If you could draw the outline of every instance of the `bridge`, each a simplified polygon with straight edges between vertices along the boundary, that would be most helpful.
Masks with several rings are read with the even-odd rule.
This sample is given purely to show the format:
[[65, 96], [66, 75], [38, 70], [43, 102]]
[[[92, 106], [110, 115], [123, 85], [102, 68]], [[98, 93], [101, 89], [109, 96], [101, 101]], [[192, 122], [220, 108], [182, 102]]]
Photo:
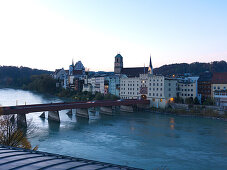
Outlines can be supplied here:
[[[89, 118], [88, 109], [90, 108], [94, 108], [94, 111], [98, 109], [101, 113], [112, 114], [114, 109], [119, 108], [120, 111], [133, 112], [135, 108], [140, 107], [144, 107], [149, 106], [150, 102], [149, 100], [140, 100], [129, 99], [125, 100], [117, 100], [95, 101], [90, 101], [86, 102], [82, 101], [78, 102], [67, 102], [57, 103], [39, 104], [27, 105], [9, 106], [1, 107], [0, 110], [0, 114], [2, 115], [6, 115], [17, 114], [17, 120], [18, 124], [20, 124], [26, 126], [26, 117], [25, 115], [29, 113], [39, 112], [43, 112], [48, 111], [48, 119], [60, 122], [59, 111], [61, 110], [65, 110], [69, 109], [72, 113], [72, 109], [76, 109], [76, 115], [79, 116]], [[41, 116], [41, 117], [45, 117], [45, 113], [44, 112]]]

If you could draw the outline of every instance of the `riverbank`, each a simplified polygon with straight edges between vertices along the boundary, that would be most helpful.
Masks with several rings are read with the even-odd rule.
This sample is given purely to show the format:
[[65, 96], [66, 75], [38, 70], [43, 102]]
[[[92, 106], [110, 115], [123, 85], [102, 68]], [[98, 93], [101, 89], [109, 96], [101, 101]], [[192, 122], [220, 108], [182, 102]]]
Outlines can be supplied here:
[[176, 109], [168, 108], [164, 109], [156, 108], [151, 108], [150, 110], [157, 113], [166, 114], [171, 114], [181, 116], [193, 116], [204, 117], [209, 118], [222, 119], [226, 121], [227, 121], [227, 111], [222, 111], [221, 110], [222, 114], [219, 113], [221, 112], [217, 110], [207, 109]]

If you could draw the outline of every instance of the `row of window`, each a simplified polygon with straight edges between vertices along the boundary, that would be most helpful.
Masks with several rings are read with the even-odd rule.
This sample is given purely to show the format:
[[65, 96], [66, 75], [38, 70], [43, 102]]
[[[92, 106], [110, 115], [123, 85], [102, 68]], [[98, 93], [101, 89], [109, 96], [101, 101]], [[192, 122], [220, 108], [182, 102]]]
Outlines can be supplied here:
[[[154, 85], [159, 86], [159, 83], [155, 83], [157, 84], [153, 83], [153, 86], [156, 86]], [[130, 86], [134, 86], [134, 84], [128, 84], [129, 87]], [[121, 86], [126, 86], [127, 84], [121, 84]], [[152, 86], [152, 83], [149, 83], [149, 86]], [[160, 86], [163, 86], [163, 83], [160, 83]], [[136, 85], [139, 86], [139, 84]], [[146, 82], [145, 81], [145, 83], [146, 83]]]
[[185, 89], [182, 89], [182, 91], [193, 91], [193, 89], [187, 89], [189, 90]]
[[187, 87], [191, 86], [192, 88], [193, 84], [189, 85], [191, 84], [185, 85], [187, 84], [183, 85], [184, 84], [180, 85], [183, 87], [184, 86], [189, 86]]
[[[224, 85], [223, 89], [226, 90], [226, 87]], [[217, 89], [220, 90], [220, 86], [218, 86]], [[214, 91], [216, 88], [216, 86], [214, 86]]]
[[193, 96], [193, 94], [183, 94], [182, 92], [182, 96]]

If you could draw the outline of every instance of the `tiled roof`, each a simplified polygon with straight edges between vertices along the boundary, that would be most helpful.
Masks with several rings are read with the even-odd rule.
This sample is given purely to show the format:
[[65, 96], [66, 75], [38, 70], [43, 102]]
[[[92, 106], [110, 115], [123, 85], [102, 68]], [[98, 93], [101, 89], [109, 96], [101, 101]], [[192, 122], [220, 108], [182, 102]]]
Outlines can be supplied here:
[[9, 169], [26, 169], [28, 170], [33, 169], [31, 170], [38, 169], [53, 169], [53, 170], [57, 169], [61, 170], [62, 169], [93, 170], [94, 169], [115, 170], [119, 169], [124, 170], [135, 170], [138, 168], [132, 168], [125, 166], [116, 165], [102, 162], [95, 161], [72, 157], [54, 154], [44, 152], [28, 150], [24, 149], [5, 146], [0, 145], [0, 169], [8, 170]]
[[129, 77], [139, 77], [140, 74], [145, 74], [143, 73], [147, 74], [148, 72], [148, 67], [133, 67], [131, 68], [123, 68], [121, 72], [121, 74], [125, 74]]
[[213, 73], [212, 82], [214, 84], [227, 84], [227, 72], [218, 73], [217, 71], [217, 73]]

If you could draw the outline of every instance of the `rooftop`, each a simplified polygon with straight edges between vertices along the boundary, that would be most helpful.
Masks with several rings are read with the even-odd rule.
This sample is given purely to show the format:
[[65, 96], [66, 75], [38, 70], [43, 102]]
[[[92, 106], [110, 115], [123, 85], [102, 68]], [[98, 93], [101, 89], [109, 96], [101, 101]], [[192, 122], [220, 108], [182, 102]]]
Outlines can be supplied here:
[[214, 84], [227, 84], [227, 72], [219, 72], [221, 73], [215, 72], [217, 73], [213, 73], [212, 82]]
[[57, 169], [61, 170], [62, 169], [67, 169], [88, 170], [98, 169], [111, 170], [115, 170], [119, 169], [124, 170], [135, 170], [138, 168], [131, 168], [127, 166], [124, 166], [107, 163], [96, 161], [79, 158], [71, 157], [62, 155], [47, 153], [45, 152], [35, 151], [7, 146], [0, 145], [0, 169], [5, 169], [3, 170], [12, 169], [29, 169], [27, 170], [34, 169], [53, 169], [53, 170]]

